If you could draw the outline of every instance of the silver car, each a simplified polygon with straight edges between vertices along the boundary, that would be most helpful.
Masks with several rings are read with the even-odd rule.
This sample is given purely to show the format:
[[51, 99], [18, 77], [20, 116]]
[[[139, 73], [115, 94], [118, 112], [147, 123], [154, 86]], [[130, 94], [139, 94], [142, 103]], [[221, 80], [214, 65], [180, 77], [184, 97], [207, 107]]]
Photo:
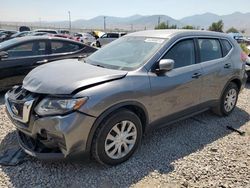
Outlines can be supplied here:
[[96, 46], [98, 47], [102, 47], [116, 40], [121, 37], [126, 35], [126, 33], [122, 32], [120, 33], [107, 33], [101, 36], [101, 37], [96, 40]]
[[221, 116], [228, 116], [234, 109], [237, 102], [239, 92], [243, 89], [246, 81], [245, 63], [241, 57], [241, 50], [236, 41], [224, 34], [202, 31], [167, 30], [157, 30], [137, 32], [127, 35], [106, 46], [85, 59], [79, 60], [63, 60], [36, 68], [24, 79], [22, 86], [15, 87], [7, 93], [5, 97], [7, 112], [17, 129], [19, 142], [24, 151], [30, 155], [42, 159], [58, 159], [89, 154], [102, 164], [111, 165], [116, 165], [129, 159], [139, 146], [144, 133], [152, 129], [168, 125], [179, 120], [211, 109]]
[[77, 39], [77, 40], [85, 44], [88, 44], [89, 45], [96, 41], [95, 36], [94, 38], [91, 34], [87, 33], [77, 33], [74, 35]]

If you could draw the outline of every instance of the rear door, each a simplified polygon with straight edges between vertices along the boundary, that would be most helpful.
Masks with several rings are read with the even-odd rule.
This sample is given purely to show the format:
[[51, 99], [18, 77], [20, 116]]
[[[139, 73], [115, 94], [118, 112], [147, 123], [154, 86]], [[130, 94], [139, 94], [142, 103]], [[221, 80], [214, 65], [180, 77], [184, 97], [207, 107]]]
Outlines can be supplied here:
[[200, 38], [196, 40], [199, 48], [200, 55], [200, 63], [204, 73], [202, 77], [203, 81], [203, 89], [201, 95], [201, 102], [206, 103], [204, 102], [215, 101], [219, 99], [222, 91], [227, 82], [232, 76], [233, 71], [232, 66], [232, 60], [228, 54], [232, 51], [232, 46], [229, 41], [225, 40], [221, 40], [217, 38]]
[[110, 36], [109, 43], [119, 38], [119, 34], [117, 33], [111, 33]]
[[8, 88], [16, 84], [21, 84], [24, 77], [34, 68], [40, 65], [43, 61], [47, 59], [48, 53], [47, 48], [47, 44], [46, 40], [35, 40], [37, 41], [32, 41], [19, 44], [4, 50], [8, 53], [8, 57], [0, 61], [0, 87], [1, 89], [6, 88]]
[[49, 43], [49, 50], [50, 54], [48, 58], [48, 61], [52, 61], [64, 59], [69, 58], [76, 58], [82, 55], [82, 50], [84, 47], [83, 43], [82, 45], [74, 42], [59, 40], [50, 40]]
[[201, 65], [196, 63], [196, 53], [194, 41], [193, 39], [186, 39], [178, 42], [164, 55], [162, 59], [171, 59], [175, 61], [174, 69], [163, 74], [158, 75], [152, 72], [149, 75], [152, 91], [152, 111], [153, 117], [152, 121], [161, 120], [165, 120], [169, 115], [176, 114], [175, 119], [179, 115], [183, 116], [187, 113], [192, 113], [192, 108], [200, 104], [200, 97], [202, 85], [202, 81], [200, 77], [203, 73], [201, 67]]

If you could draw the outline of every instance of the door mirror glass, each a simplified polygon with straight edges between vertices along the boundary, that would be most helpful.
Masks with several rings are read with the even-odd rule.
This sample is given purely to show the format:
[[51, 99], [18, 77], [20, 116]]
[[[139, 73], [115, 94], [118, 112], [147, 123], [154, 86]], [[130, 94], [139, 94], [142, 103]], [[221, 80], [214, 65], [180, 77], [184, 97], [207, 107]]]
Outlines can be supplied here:
[[170, 59], [162, 59], [161, 61], [160, 59], [159, 66], [159, 71], [167, 72], [168, 71], [172, 70], [174, 67], [174, 62], [175, 64], [174, 60]]
[[8, 58], [8, 52], [2, 51], [0, 53], [0, 60]]

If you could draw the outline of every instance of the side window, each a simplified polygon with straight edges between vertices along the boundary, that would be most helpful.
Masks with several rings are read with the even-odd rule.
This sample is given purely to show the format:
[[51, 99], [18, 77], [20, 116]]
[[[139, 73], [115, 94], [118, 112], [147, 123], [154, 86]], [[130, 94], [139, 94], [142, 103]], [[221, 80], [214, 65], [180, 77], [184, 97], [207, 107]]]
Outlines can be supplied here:
[[233, 46], [229, 43], [230, 42], [224, 39], [222, 39], [221, 42], [222, 42], [223, 56], [224, 57], [231, 51], [232, 47]]
[[52, 54], [65, 53], [70, 52], [74, 52], [80, 49], [80, 46], [76, 44], [68, 42], [55, 41], [51, 41], [51, 46]]
[[16, 46], [7, 50], [8, 54], [8, 58], [26, 57], [32, 56], [45, 55], [46, 53], [46, 42], [40, 41], [36, 41], [34, 42], [30, 42]]
[[117, 33], [113, 33], [112, 35], [111, 33], [111, 38], [119, 38], [119, 34]]
[[109, 35], [106, 34], [102, 35], [101, 39], [102, 38], [108, 38], [108, 36]]
[[215, 39], [198, 39], [199, 46], [200, 52], [201, 63], [202, 62], [209, 61], [217, 59], [222, 58], [222, 53], [220, 44], [219, 40]]
[[193, 40], [189, 39], [191, 40], [186, 40], [179, 42], [172, 47], [163, 58], [164, 59], [171, 59], [175, 61], [174, 69], [175, 68], [177, 68], [186, 66], [190, 65], [195, 64], [195, 51], [194, 44]]

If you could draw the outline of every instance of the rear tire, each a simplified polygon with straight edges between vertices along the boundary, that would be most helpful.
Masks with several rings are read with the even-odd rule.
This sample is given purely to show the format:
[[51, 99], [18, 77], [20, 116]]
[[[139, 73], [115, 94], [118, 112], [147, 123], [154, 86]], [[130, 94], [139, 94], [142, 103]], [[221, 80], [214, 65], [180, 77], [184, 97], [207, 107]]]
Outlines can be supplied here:
[[110, 115], [103, 121], [97, 129], [94, 136], [91, 149], [92, 156], [96, 159], [95, 160], [102, 164], [109, 165], [113, 166], [124, 162], [130, 158], [136, 150], [140, 144], [142, 137], [142, 125], [140, 120], [138, 116], [134, 113], [126, 109], [122, 109], [117, 112]]
[[213, 111], [215, 113], [218, 115], [223, 116], [227, 116], [231, 114], [235, 107], [237, 103], [238, 98], [239, 90], [237, 86], [234, 82], [230, 82], [224, 92], [217, 107], [214, 108]]

